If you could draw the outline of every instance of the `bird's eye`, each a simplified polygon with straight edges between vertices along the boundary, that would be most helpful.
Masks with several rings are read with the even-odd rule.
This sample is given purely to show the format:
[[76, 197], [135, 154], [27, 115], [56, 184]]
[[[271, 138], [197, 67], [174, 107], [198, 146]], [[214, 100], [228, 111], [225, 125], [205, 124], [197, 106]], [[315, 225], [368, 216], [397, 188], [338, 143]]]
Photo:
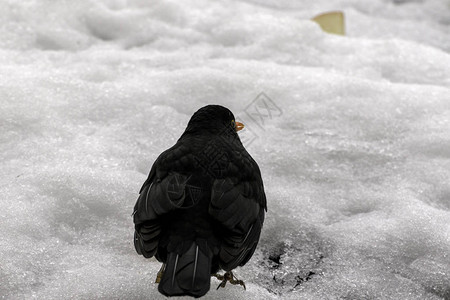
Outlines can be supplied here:
[[231, 120], [231, 124], [233, 128], [236, 128], [235, 120]]

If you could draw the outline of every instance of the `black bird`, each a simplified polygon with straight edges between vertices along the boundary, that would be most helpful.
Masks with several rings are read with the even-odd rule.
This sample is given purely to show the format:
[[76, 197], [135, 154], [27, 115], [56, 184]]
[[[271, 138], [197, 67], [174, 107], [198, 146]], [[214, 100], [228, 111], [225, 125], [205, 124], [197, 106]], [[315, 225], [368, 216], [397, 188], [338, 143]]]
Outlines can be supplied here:
[[[236, 132], [243, 128], [243, 124], [235, 121], [234, 116], [227, 108], [217, 105], [208, 105], [198, 110], [191, 118], [185, 131], [174, 146], [165, 151], [156, 159], [142, 188], [133, 213], [135, 228], [134, 244], [137, 252], [147, 258], [154, 256], [163, 264], [157, 278], [159, 292], [167, 296], [189, 295], [195, 297], [201, 297], [210, 290], [210, 279], [212, 275], [224, 280], [219, 286], [224, 287], [227, 281], [245, 286], [241, 280], [236, 280], [231, 270], [246, 264], [253, 254], [259, 239], [267, 207], [262, 178], [258, 165], [244, 148]], [[221, 269], [227, 272], [222, 276], [215, 274]]]

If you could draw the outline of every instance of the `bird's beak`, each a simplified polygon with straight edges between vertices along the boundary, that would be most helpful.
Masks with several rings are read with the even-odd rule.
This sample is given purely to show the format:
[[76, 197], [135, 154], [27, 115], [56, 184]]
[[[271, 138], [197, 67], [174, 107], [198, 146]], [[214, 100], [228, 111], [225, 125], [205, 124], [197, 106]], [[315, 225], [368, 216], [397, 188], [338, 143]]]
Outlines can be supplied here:
[[236, 130], [237, 131], [239, 131], [243, 129], [244, 128], [244, 124], [239, 122], [235, 122]]

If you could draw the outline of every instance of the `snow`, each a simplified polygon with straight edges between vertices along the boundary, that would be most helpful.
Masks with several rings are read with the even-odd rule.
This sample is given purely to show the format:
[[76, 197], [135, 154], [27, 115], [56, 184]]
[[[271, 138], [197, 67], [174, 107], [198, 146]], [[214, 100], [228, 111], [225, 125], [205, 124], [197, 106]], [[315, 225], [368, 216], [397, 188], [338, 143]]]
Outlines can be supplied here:
[[[156, 157], [178, 139], [194, 111], [211, 102], [229, 107], [247, 126], [241, 136], [263, 173], [269, 209], [258, 249], [250, 262], [235, 272], [247, 284], [247, 292], [238, 285], [215, 291], [218, 281], [213, 279], [208, 299], [450, 299], [450, 72], [450, 4], [449, 0], [399, 1], [378, 0], [296, 1], [253, 0], [229, 1], [137, 1], [133, 0], [71, 1], [4, 1], [0, 5], [0, 219], [0, 298], [5, 299], [163, 299], [153, 282], [160, 264], [137, 255], [132, 244], [133, 228], [131, 214], [139, 189]], [[347, 36], [326, 34], [310, 19], [320, 13], [339, 9], [345, 13]], [[260, 118], [254, 112], [266, 113], [263, 104], [271, 104], [271, 115]]]

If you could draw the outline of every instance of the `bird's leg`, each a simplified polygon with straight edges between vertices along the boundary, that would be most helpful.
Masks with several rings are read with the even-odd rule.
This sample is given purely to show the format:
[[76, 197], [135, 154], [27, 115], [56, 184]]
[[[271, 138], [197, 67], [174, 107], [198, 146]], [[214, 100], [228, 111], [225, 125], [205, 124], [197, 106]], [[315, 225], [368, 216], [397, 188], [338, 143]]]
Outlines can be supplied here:
[[223, 275], [217, 274], [213, 274], [211, 275], [222, 281], [217, 288], [218, 290], [221, 286], [223, 288], [225, 287], [227, 282], [230, 282], [230, 284], [237, 285], [239, 284], [240, 285], [244, 287], [244, 290], [246, 290], [246, 288], [245, 283], [241, 280], [237, 279], [232, 272], [233, 271], [228, 271]]
[[155, 282], [156, 283], [160, 283], [161, 280], [164, 273], [165, 268], [165, 264], [163, 263], [160, 269], [157, 274], [157, 276]]

